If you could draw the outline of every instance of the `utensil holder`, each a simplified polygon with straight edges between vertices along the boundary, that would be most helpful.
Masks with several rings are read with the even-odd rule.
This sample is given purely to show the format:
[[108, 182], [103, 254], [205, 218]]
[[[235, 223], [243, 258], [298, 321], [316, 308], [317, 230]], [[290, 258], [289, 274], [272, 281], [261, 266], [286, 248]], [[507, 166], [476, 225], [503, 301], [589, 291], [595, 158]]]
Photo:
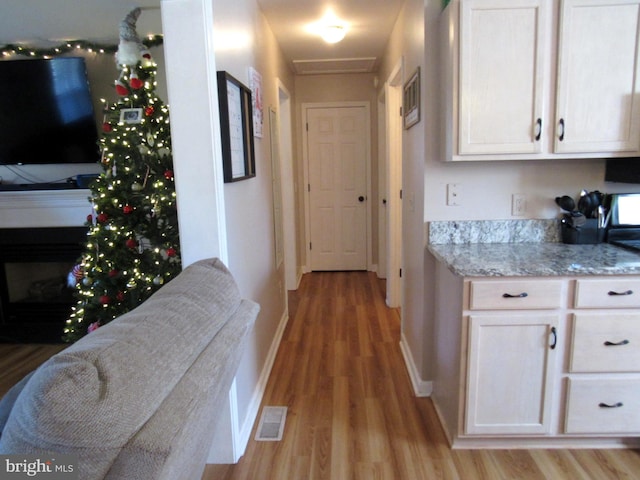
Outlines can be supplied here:
[[604, 240], [606, 229], [599, 227], [599, 223], [597, 219], [587, 219], [583, 225], [575, 227], [568, 223], [561, 223], [561, 232], [562, 242], [566, 244], [593, 244], [602, 243]]

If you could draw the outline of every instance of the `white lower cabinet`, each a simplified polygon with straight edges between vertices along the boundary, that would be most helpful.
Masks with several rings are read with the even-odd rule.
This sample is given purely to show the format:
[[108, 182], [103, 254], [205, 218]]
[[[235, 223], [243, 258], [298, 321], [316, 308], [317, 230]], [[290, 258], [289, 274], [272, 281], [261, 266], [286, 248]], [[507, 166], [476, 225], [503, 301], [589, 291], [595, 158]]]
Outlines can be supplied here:
[[633, 276], [525, 278], [461, 278], [439, 264], [436, 269], [435, 331], [436, 345], [436, 366], [432, 398], [450, 443], [456, 448], [589, 447], [640, 446], [640, 308], [630, 298], [639, 293], [638, 278]]
[[558, 315], [502, 314], [498, 315], [472, 315], [469, 320], [469, 352], [467, 358], [467, 388], [465, 418], [465, 434], [545, 434], [551, 431], [551, 403], [555, 373]]

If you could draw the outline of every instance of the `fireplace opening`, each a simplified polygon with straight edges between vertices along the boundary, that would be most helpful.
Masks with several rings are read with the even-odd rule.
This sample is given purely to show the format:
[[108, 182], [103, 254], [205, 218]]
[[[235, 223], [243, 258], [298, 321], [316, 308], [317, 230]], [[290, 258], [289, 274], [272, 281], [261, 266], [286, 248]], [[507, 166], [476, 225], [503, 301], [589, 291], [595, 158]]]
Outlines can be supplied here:
[[74, 288], [67, 283], [67, 276], [81, 255], [87, 232], [86, 227], [61, 227], [59, 228], [34, 228], [4, 229], [0, 230], [0, 343], [61, 343], [64, 325], [75, 302], [73, 295]]

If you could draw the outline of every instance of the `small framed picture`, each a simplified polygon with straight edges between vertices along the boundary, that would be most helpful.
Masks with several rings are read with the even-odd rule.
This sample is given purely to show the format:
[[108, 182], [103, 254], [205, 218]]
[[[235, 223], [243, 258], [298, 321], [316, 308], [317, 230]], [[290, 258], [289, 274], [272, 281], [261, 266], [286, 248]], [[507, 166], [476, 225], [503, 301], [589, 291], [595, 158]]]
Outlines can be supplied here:
[[134, 124], [141, 123], [143, 118], [143, 108], [128, 108], [120, 110], [120, 122], [130, 124]]
[[403, 117], [404, 129], [408, 129], [420, 121], [420, 66], [416, 70], [405, 84], [403, 90]]
[[224, 182], [229, 183], [248, 179], [256, 176], [254, 146], [254, 140], [251, 90], [225, 71], [218, 71], [217, 75], [222, 149]]

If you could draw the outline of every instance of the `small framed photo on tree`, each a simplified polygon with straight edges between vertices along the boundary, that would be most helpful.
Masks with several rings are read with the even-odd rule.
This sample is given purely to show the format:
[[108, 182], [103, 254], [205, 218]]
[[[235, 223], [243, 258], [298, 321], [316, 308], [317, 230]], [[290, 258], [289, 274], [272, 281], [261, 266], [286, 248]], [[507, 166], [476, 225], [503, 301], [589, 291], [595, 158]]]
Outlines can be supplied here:
[[143, 116], [143, 108], [126, 108], [120, 110], [120, 122], [128, 124], [137, 124], [142, 122]]

